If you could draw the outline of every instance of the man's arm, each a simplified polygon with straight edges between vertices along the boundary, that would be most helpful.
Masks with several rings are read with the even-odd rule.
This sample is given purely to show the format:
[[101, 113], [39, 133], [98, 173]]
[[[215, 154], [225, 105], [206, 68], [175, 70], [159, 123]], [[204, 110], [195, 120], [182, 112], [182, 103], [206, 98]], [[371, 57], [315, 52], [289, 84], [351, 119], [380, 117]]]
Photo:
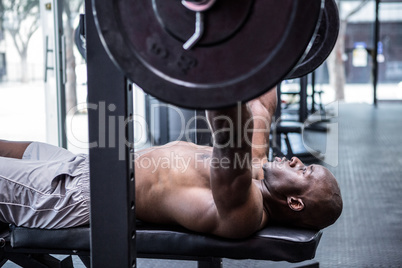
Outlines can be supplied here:
[[208, 111], [207, 114], [211, 127], [214, 139], [213, 158], [219, 160], [219, 162], [212, 162], [210, 170], [210, 179], [212, 192], [214, 200], [218, 213], [218, 217], [216, 229], [214, 233], [220, 235], [234, 238], [247, 236], [259, 229], [263, 218], [262, 197], [260, 191], [252, 182], [252, 175], [251, 156], [252, 150], [251, 141], [253, 133], [247, 129], [253, 128], [253, 120], [251, 111], [248, 104], [241, 106], [214, 111]]
[[18, 142], [10, 141], [0, 140], [0, 157], [4, 157], [21, 159], [26, 149], [31, 142]]
[[273, 89], [257, 98], [249, 101], [249, 105], [254, 119], [253, 133], [252, 142], [252, 154], [254, 159], [258, 158], [264, 161], [266, 161], [269, 150], [269, 138], [272, 120], [276, 110], [277, 106], [277, 89], [275, 86]]

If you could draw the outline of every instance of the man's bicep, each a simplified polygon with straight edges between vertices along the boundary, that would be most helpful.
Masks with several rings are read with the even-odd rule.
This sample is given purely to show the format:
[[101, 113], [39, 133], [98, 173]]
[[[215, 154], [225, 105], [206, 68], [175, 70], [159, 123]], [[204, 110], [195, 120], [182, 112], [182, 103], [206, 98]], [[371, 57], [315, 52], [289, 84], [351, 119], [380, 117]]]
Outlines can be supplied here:
[[248, 236], [260, 229], [263, 219], [262, 197], [258, 189], [252, 186], [249, 191], [250, 193], [248, 197], [245, 202], [235, 208], [233, 208], [225, 213], [219, 213], [219, 216], [217, 228], [215, 230], [215, 234], [226, 237], [231, 238], [243, 238]]
[[[211, 167], [211, 187], [214, 199], [217, 207], [220, 212], [227, 211], [229, 212], [244, 204], [250, 196], [250, 192], [249, 190], [252, 184], [252, 171], [249, 160], [244, 162], [246, 163], [238, 164], [237, 163], [237, 167], [233, 166], [229, 168], [215, 168]], [[246, 156], [239, 156], [239, 160], [235, 161], [243, 161], [241, 158]], [[242, 167], [239, 165], [243, 165]]]

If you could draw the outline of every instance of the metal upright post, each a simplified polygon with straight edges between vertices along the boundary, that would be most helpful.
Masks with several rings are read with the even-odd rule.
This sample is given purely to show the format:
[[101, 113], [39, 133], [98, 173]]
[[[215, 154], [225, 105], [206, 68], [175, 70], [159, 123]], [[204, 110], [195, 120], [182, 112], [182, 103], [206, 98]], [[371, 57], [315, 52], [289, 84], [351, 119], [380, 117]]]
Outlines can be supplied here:
[[311, 107], [311, 114], [314, 114], [316, 112], [315, 105], [316, 104], [315, 101], [315, 83], [316, 81], [315, 72], [314, 70], [311, 74], [311, 84], [312, 88], [311, 99], [312, 102]]
[[166, 105], [162, 105], [158, 107], [159, 115], [159, 121], [160, 137], [159, 144], [162, 145], [167, 143], [170, 141], [169, 132], [169, 120], [168, 116], [169, 110], [167, 106]]
[[136, 267], [135, 195], [134, 168], [132, 164], [132, 153], [128, 145], [133, 141], [132, 110], [132, 88], [125, 77], [112, 62], [101, 43], [94, 21], [91, 0], [86, 0], [86, 31], [87, 53], [88, 91], [88, 103], [90, 162], [91, 212], [91, 267]]
[[63, 33], [63, 24], [62, 20], [63, 10], [63, 1], [54, 1], [54, 25], [55, 47], [54, 52], [56, 59], [56, 65], [57, 67], [55, 72], [57, 85], [57, 98], [58, 136], [58, 143], [59, 147], [67, 148], [66, 121], [66, 90], [65, 88], [67, 80], [66, 75], [66, 56], [65, 37]]
[[308, 116], [307, 99], [307, 85], [308, 83], [307, 76], [304, 76], [300, 78], [300, 95], [299, 93], [300, 98], [299, 117], [299, 122], [304, 123]]
[[282, 103], [281, 90], [281, 86], [282, 82], [280, 82], [277, 86], [277, 108], [275, 112], [275, 119], [276, 121], [281, 118], [282, 108]]
[[379, 20], [379, 10], [380, 0], [376, 0], [375, 13], [374, 37], [374, 50], [372, 54], [373, 62], [373, 69], [372, 67], [373, 75], [373, 88], [374, 92], [373, 95], [374, 99], [373, 102], [376, 107], [377, 105], [377, 95], [378, 75], [378, 52], [379, 32], [380, 25]]
[[281, 139], [282, 141], [281, 133], [278, 133], [277, 129], [279, 124], [283, 120], [281, 119], [282, 113], [282, 103], [281, 90], [281, 86], [282, 82], [279, 82], [277, 86], [277, 107], [275, 113], [275, 119], [274, 126], [272, 134], [272, 148], [277, 151], [274, 151], [274, 154], [278, 154], [281, 153]]

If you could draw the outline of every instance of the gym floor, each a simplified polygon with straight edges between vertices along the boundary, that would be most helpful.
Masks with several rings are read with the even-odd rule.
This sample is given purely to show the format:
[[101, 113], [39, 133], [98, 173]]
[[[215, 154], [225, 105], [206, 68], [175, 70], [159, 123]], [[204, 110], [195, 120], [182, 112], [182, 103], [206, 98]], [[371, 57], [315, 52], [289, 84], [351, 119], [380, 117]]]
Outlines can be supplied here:
[[[380, 103], [377, 108], [367, 104], [339, 104], [339, 117], [334, 119], [331, 123], [337, 123], [339, 130], [339, 141], [338, 152], [334, 150], [332, 154], [338, 153], [339, 163], [335, 167], [327, 166], [337, 177], [342, 191], [344, 206], [343, 212], [339, 220], [332, 226], [324, 230], [323, 236], [317, 251], [315, 261], [320, 262], [320, 267], [329, 268], [337, 267], [341, 268], [378, 267], [402, 267], [402, 153], [402, 103]], [[312, 263], [311, 261], [296, 264], [246, 260], [238, 261], [224, 259], [223, 267], [296, 267]], [[170, 267], [174, 268], [183, 267], [197, 267], [195, 262], [138, 259], [138, 267]], [[18, 267], [10, 263], [3, 267]], [[321, 134], [321, 139], [328, 139], [325, 135]], [[77, 264], [77, 267], [85, 267]]]

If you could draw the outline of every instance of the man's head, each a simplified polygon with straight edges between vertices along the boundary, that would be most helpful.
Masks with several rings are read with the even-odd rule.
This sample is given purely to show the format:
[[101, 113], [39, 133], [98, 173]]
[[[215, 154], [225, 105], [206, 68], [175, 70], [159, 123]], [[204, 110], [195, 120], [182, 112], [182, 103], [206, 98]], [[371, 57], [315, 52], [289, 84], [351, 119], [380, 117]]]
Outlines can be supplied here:
[[332, 224], [337, 220], [341, 213], [343, 204], [339, 187], [335, 178], [329, 170], [320, 165], [315, 165], [305, 166], [298, 158], [294, 157], [290, 160], [277, 158], [274, 162], [265, 164], [263, 168], [264, 172], [263, 188], [264, 206], [270, 215], [271, 219], [276, 222], [314, 229], [322, 229]]

